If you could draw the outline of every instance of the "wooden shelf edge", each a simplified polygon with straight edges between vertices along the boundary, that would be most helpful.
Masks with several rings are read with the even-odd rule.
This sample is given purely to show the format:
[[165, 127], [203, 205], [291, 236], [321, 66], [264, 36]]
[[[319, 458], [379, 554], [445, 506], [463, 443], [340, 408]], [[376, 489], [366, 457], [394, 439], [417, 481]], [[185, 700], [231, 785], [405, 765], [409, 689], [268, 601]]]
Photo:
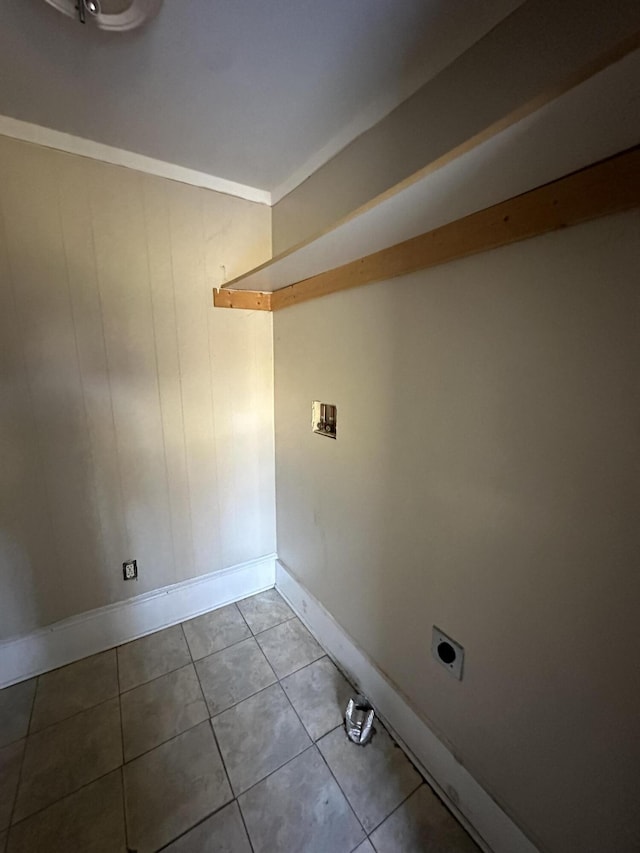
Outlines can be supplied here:
[[248, 310], [272, 311], [272, 292], [267, 292], [242, 290], [214, 289], [213, 294], [213, 303], [214, 307]]
[[274, 311], [354, 287], [398, 277], [608, 215], [640, 207], [640, 145], [596, 164], [415, 237], [352, 262], [272, 292], [224, 289], [214, 293], [214, 305], [219, 307]]
[[[393, 186], [369, 200], [334, 223], [256, 267], [223, 284], [221, 290], [237, 290], [234, 286], [256, 274], [271, 267], [321, 238], [331, 234], [401, 192], [467, 154], [573, 89], [640, 48], [640, 30], [620, 41], [560, 81], [549, 86], [537, 95], [461, 143], [452, 148]], [[246, 291], [254, 293], [260, 291]]]

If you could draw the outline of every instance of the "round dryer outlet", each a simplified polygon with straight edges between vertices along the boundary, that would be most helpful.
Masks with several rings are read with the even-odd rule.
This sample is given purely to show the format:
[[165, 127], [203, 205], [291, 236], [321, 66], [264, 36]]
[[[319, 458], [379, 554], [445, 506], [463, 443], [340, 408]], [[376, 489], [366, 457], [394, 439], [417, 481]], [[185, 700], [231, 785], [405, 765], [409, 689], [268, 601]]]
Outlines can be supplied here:
[[435, 626], [433, 628], [431, 650], [433, 658], [437, 661], [455, 677], [461, 681], [462, 676], [464, 657], [464, 650], [462, 646], [442, 632], [440, 629]]

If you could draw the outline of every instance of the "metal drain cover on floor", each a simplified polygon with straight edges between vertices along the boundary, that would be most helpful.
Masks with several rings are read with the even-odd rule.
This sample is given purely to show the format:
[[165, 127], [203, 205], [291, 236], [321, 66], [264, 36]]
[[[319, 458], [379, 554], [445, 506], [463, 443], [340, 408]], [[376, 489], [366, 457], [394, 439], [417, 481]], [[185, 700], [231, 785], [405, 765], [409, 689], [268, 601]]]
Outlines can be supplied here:
[[347, 735], [351, 741], [359, 745], [365, 745], [371, 738], [373, 731], [373, 722], [375, 717], [374, 710], [364, 696], [358, 695], [349, 700], [345, 715], [345, 722]]

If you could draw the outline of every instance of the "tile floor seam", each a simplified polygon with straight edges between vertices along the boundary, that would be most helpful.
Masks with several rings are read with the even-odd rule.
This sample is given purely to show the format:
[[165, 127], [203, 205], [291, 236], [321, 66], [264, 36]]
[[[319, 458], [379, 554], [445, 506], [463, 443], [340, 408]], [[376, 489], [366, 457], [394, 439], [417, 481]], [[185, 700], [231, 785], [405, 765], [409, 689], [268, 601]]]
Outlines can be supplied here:
[[22, 778], [26, 754], [35, 704], [36, 697], [39, 680], [39, 675], [36, 679], [36, 685], [33, 694], [26, 733], [24, 737], [24, 743], [16, 787], [14, 795], [7, 828], [6, 846], [8, 847], [8, 841], [10, 832], [14, 822], [15, 811], [22, 782]]
[[[11, 808], [9, 814], [9, 821], [6, 827], [0, 831], [2, 832], [6, 832], [8, 837], [10, 828], [11, 828], [21, 782], [22, 773], [27, 744], [27, 737], [25, 737], [21, 755], [19, 771], [18, 772], [18, 777], [13, 795]], [[12, 746], [20, 743], [20, 741], [16, 741], [12, 744], [6, 746]], [[4, 749], [8, 747], [3, 747]]]
[[291, 616], [281, 621], [276, 623], [261, 631], [257, 632], [252, 632], [253, 636], [257, 639], [257, 637], [269, 631], [286, 623], [295, 619], [300, 619], [295, 612]]
[[[130, 765], [142, 757], [147, 755], [154, 750], [175, 740], [182, 735], [192, 730], [203, 723], [207, 721], [206, 717], [204, 720], [200, 720], [199, 722], [189, 726], [183, 730], [167, 739], [162, 741], [154, 746], [136, 755], [129, 760], [125, 760], [121, 766], [124, 767]], [[209, 723], [212, 718], [209, 718]]]
[[270, 777], [307, 752], [318, 746], [313, 742], [312, 742], [298, 753], [287, 760], [283, 763], [255, 782], [249, 787], [244, 790], [234, 797], [237, 801], [241, 809], [240, 798], [247, 794], [258, 785], [265, 781]]
[[[206, 814], [177, 835], [169, 839], [153, 849], [153, 853], [158, 853], [165, 850], [173, 844], [179, 839], [185, 836], [198, 826], [205, 822], [234, 802], [235, 798], [233, 792], [221, 752], [220, 752], [210, 720], [206, 719], [169, 740], [174, 740], [197, 727], [208, 723], [214, 740], [214, 744], [218, 751], [222, 766], [232, 798]], [[127, 846], [127, 853], [137, 853], [137, 851]], [[169, 742], [167, 741], [148, 751], [151, 752]], [[122, 767], [123, 776], [126, 765]], [[129, 764], [133, 763], [137, 758], [132, 760]], [[123, 780], [123, 792], [124, 790], [124, 778]], [[127, 834], [127, 845], [129, 840]]]
[[[125, 757], [124, 750], [124, 730], [122, 714], [122, 706], [121, 695], [119, 692], [118, 699], [120, 726], [122, 762], [119, 768], [121, 785], [122, 811], [122, 816], [124, 824], [124, 829], [125, 845], [129, 851], [126, 803], [124, 771], [124, 761]], [[120, 689], [119, 672], [119, 668], [116, 667], [117, 671], [118, 689]], [[116, 658], [117, 661], [117, 653]]]
[[190, 653], [192, 662], [194, 665], [214, 655], [227, 650], [236, 646], [243, 642], [246, 642], [251, 639], [255, 640], [256, 639], [255, 635], [251, 634], [251, 635], [242, 639], [233, 642], [228, 645], [207, 654], [202, 657], [197, 658], [193, 658], [190, 647], [189, 648], [189, 653]]
[[[314, 748], [328, 771], [364, 836], [350, 852], [354, 853], [366, 841], [377, 851], [371, 837], [407, 803], [423, 786], [436, 797], [442, 807], [456, 824], [468, 833], [427, 781], [378, 715], [378, 723], [418, 775], [418, 783], [388, 814], [367, 831], [319, 746], [320, 741], [341, 729], [344, 733], [343, 721], [314, 739], [285, 689], [283, 682], [326, 658], [332, 663], [351, 689], [357, 690], [350, 677], [326, 650], [293, 609], [290, 616], [258, 632], [253, 631], [237, 602], [231, 602], [223, 607], [235, 607], [250, 635], [195, 660], [185, 632], [185, 621], [178, 622], [190, 661], [126, 690], [121, 690], [119, 650], [130, 643], [112, 647], [116, 660], [117, 697], [112, 696], [45, 726], [36, 732], [32, 731], [34, 712], [43, 674], [36, 677], [18, 775], [5, 842], [8, 847], [10, 834], [18, 827], [119, 770], [122, 798], [122, 818], [124, 822], [125, 842], [129, 853], [129, 833], [125, 784], [125, 771], [127, 767], [156, 749], [173, 741], [205, 722], [200, 721], [125, 762], [122, 696], [134, 691], [190, 666], [194, 669], [201, 697], [209, 714], [208, 722], [232, 798], [194, 823], [183, 832], [166, 842], [157, 850], [164, 850], [227, 807], [235, 803], [251, 850], [256, 852], [239, 799]], [[34, 737], [82, 714], [101, 707], [117, 698], [118, 702], [120, 733], [120, 765], [86, 782], [15, 822], [16, 808], [21, 790], [27, 749]], [[213, 723], [215, 719], [271, 688], [278, 684], [309, 742], [302, 750], [273, 769], [240, 793], [235, 792]], [[253, 639], [274, 676], [274, 682], [254, 692], [216, 714], [211, 714], [197, 667], [198, 663], [249, 640]], [[321, 656], [282, 676], [278, 675], [258, 640], [260, 636], [297, 618], [322, 652]], [[152, 636], [161, 632], [162, 628], [144, 636]], [[24, 738], [18, 738], [5, 746], [17, 743]], [[214, 613], [222, 607], [198, 615]], [[50, 671], [55, 672], [66, 667], [62, 666]], [[239, 601], [251, 600], [253, 595]], [[287, 600], [276, 590], [286, 604]]]
[[[277, 768], [272, 771], [263, 778], [259, 780], [236, 797], [237, 802], [244, 822], [244, 816], [240, 799], [266, 780], [271, 776], [277, 773], [289, 764], [298, 759], [303, 755], [314, 749], [326, 766], [326, 761], [318, 747], [316, 742], [312, 742], [309, 746]], [[368, 840], [368, 836], [346, 795], [340, 786], [331, 770], [327, 765], [331, 777], [336, 782], [338, 789], [342, 795], [348, 807], [351, 811], [358, 825], [362, 830], [365, 837], [361, 839], [349, 853], [354, 853], [365, 840]], [[296, 851], [296, 853], [304, 853], [304, 851]]]
[[43, 673], [35, 678], [36, 684], [32, 700], [31, 707], [29, 715], [29, 720], [25, 738], [29, 737], [32, 733], [31, 728], [32, 725], [36, 701], [41, 677], [47, 673]]
[[24, 816], [24, 817], [10, 825], [9, 829], [12, 829], [28, 821], [71, 796], [76, 794], [82, 790], [103, 779], [107, 776], [123, 768], [122, 764], [105, 772], [88, 782], [83, 783], [82, 785], [69, 791], [62, 796], [42, 807]]
[[[309, 745], [307, 746], [295, 755], [285, 761], [277, 767], [270, 771], [266, 775], [255, 782], [248, 788], [236, 794], [235, 790], [231, 784], [232, 793], [234, 794], [234, 798], [239, 802], [239, 798], [245, 794], [250, 790], [281, 769], [307, 751], [312, 748], [316, 746], [316, 745], [312, 738], [308, 734], [303, 725], [303, 730], [305, 734], [306, 734], [310, 741]], [[273, 687], [275, 683], [277, 683], [281, 688], [282, 692], [286, 694], [279, 683], [280, 682], [276, 682], [263, 689], [266, 690]], [[214, 730], [214, 737], [216, 737], [216, 744], [217, 740], [213, 726], [213, 717], [210, 721], [212, 730]], [[258, 692], [263, 692], [262, 690]], [[252, 698], [251, 696], [247, 698]], [[225, 713], [224, 711], [220, 713]], [[224, 757], [223, 762], [224, 764]], [[226, 771], [226, 764], [225, 769]], [[222, 751], [221, 754], [222, 757]]]
[[166, 850], [172, 845], [192, 832], [192, 831], [206, 822], [223, 810], [234, 803], [238, 804], [235, 797], [203, 817], [187, 829], [176, 836], [172, 838], [155, 851], [153, 853], [161, 853]]
[[101, 706], [120, 698], [119, 695], [115, 695], [102, 700], [94, 705], [79, 710], [68, 716], [47, 725], [31, 733], [26, 737], [33, 738], [53, 728], [77, 717], [84, 713], [95, 710]]
[[[420, 780], [417, 786], [390, 812], [377, 824], [371, 829], [367, 831], [357, 815], [353, 806], [350, 800], [330, 766], [322, 752], [317, 745], [320, 740], [325, 737], [340, 729], [346, 732], [344, 727], [344, 723], [339, 724], [316, 739], [314, 739], [307, 729], [281, 682], [295, 673], [291, 673], [278, 680], [282, 689], [293, 708], [296, 715], [311, 738], [327, 768], [334, 779], [359, 824], [362, 828], [366, 838], [377, 829], [419, 789], [422, 784], [427, 784], [425, 779], [419, 771], [408, 758], [406, 754], [389, 732], [382, 722], [381, 718], [378, 716], [378, 724], [384, 729], [394, 745], [394, 747], [400, 749], [418, 775]], [[342, 671], [341, 673], [352, 689], [357, 690], [352, 683]], [[303, 669], [316, 663], [323, 658], [321, 658], [306, 665], [295, 672], [299, 672]], [[323, 650], [324, 652], [324, 647], [316, 640]], [[361, 841], [354, 850], [362, 843]], [[326, 652], [324, 656], [329, 657]]]
[[270, 684], [241, 699], [218, 713], [209, 715], [209, 719], [212, 721], [228, 711], [229, 711], [246, 701], [273, 687], [275, 684], [279, 684], [276, 675], [276, 680]]
[[[185, 622], [183, 621], [179, 623], [182, 633], [189, 655], [191, 663], [195, 669], [195, 659], [194, 659], [184, 626]], [[191, 621], [190, 619], [185, 621]], [[210, 612], [215, 612], [214, 610]], [[201, 615], [206, 615], [205, 613]]]
[[[303, 665], [300, 669], [296, 670], [293, 672], [279, 678], [277, 679], [281, 682], [286, 680], [290, 677], [301, 672], [306, 669], [312, 666], [325, 658], [331, 660], [330, 656], [325, 652], [322, 657], [318, 658], [315, 660]], [[349, 680], [345, 678], [352, 689], [355, 689]], [[324, 652], [324, 648], [321, 645], [321, 647]], [[343, 676], [345, 674], [341, 673]]]
[[[61, 801], [94, 783], [117, 770], [123, 771], [123, 797], [124, 795], [124, 768], [139, 759], [153, 751], [159, 747], [171, 742], [187, 732], [190, 731], [208, 720], [201, 720], [200, 722], [190, 726], [186, 729], [151, 748], [127, 761], [123, 761], [118, 767], [112, 769], [90, 781], [85, 783], [79, 787], [72, 790], [40, 809], [26, 816], [14, 824], [10, 824], [10, 826], [17, 825], [52, 806]], [[113, 701], [113, 697], [109, 700], [105, 700], [106, 702]], [[211, 717], [207, 722], [211, 723]], [[230, 787], [233, 794], [233, 790], [230, 783]], [[225, 765], [225, 773], [227, 772]], [[215, 731], [214, 733], [214, 740], [215, 738]], [[216, 740], [216, 746], [217, 744], [217, 738]], [[224, 758], [223, 760], [223, 766], [224, 764]], [[123, 757], [124, 759], [124, 752]], [[17, 793], [16, 798], [17, 800]]]
[[[315, 739], [307, 732], [312, 742], [312, 745], [316, 747], [317, 751], [328, 770], [331, 776], [335, 781], [347, 804], [359, 825], [362, 829], [366, 837], [367, 833], [349, 799], [332, 770], [321, 751], [317, 745], [317, 741], [322, 738]], [[287, 694], [279, 680], [280, 685], [289, 702], [305, 731], [307, 730], [301, 718], [291, 700]], [[321, 736], [323, 737], [344, 726], [338, 725]], [[361, 840], [354, 850], [363, 842]]]
[[247, 601], [257, 596], [254, 595], [248, 596], [235, 602], [235, 604], [247, 627], [254, 638], [260, 634], [297, 617], [297, 615], [288, 602], [274, 586], [256, 595], [261, 595], [267, 592], [274, 590], [291, 611], [291, 615], [280, 622], [278, 622], [259, 632], [254, 632], [243, 613], [240, 607], [238, 606], [239, 602]]
[[[410, 799], [422, 785], [427, 785], [435, 795], [435, 792], [428, 783], [420, 771], [415, 766], [384, 724], [379, 716], [376, 717], [378, 723], [384, 730], [395, 747], [400, 750], [405, 758], [416, 772], [420, 780], [417, 786], [410, 791], [397, 806], [396, 806], [381, 820], [372, 828], [368, 831], [364, 829], [368, 836], [374, 832], [389, 818]], [[341, 725], [331, 730], [324, 735], [319, 740], [328, 736], [340, 728], [345, 728]], [[371, 741], [376, 737], [374, 728], [374, 732]], [[319, 750], [324, 757], [324, 756], [321, 750]]]
[[[215, 746], [220, 756], [222, 765], [232, 796], [232, 801], [236, 799], [235, 791], [234, 791], [224, 757], [213, 725], [211, 715], [208, 720], [209, 728], [212, 734]], [[208, 706], [198, 671], [194, 663], [194, 668], [202, 696], [208, 711]]]
[[119, 694], [123, 695], [131, 692], [139, 687], [141, 687], [151, 683], [165, 676], [178, 671], [186, 666], [193, 665], [193, 660], [189, 663], [184, 663], [179, 666], [162, 673], [162, 674], [129, 688], [126, 689]]
[[[243, 621], [247, 628], [250, 632], [253, 637], [254, 635], [244, 615], [238, 605], [238, 602], [234, 602], [234, 606], [235, 606]], [[241, 599], [244, 600], [248, 600], [246, 599]], [[247, 597], [250, 598], [251, 596]]]
[[[199, 672], [198, 674], [197, 664], [201, 663], [209, 658], [222, 653], [243, 643], [253, 640], [256, 644], [257, 649], [261, 653], [274, 676], [275, 681], [263, 688], [261, 688], [255, 693], [261, 692], [279, 681], [277, 674], [265, 654], [263, 650], [257, 642], [255, 637], [251, 636], [232, 644], [231, 645], [212, 653], [206, 657], [198, 659], [193, 664], [199, 679]], [[245, 700], [242, 699], [227, 708], [215, 714], [210, 714], [210, 718], [218, 716], [225, 711]], [[205, 695], [205, 702], [208, 708], [208, 703]], [[244, 698], [250, 698], [256, 693], [253, 694]], [[201, 683], [201, 688], [204, 693], [204, 689]]]
[[146, 681], [134, 687], [126, 689], [119, 694], [120, 697], [127, 695], [140, 688], [145, 687], [167, 676], [174, 674], [187, 667], [191, 666], [195, 666], [195, 662], [192, 661], [174, 669], [168, 671], [148, 681]]
[[389, 814], [375, 825], [369, 832], [369, 834], [373, 834], [378, 829], [399, 809], [419, 790], [422, 785], [426, 785], [430, 787], [424, 778], [420, 775], [420, 783], [395, 807], [392, 810]]
[[124, 830], [125, 844], [127, 852], [130, 850], [128, 832], [127, 809], [125, 785], [124, 772], [124, 764], [119, 769], [121, 786], [123, 818], [124, 824]]
[[[209, 722], [216, 746], [218, 750], [231, 792], [233, 795], [232, 799], [204, 817], [204, 818], [192, 826], [179, 836], [177, 836], [169, 841], [160, 849], [164, 849], [180, 837], [186, 834], [202, 822], [215, 814], [228, 805], [233, 801], [237, 802], [248, 837], [253, 850], [253, 844], [251, 841], [239, 798], [246, 794], [258, 785], [299, 757], [315, 747], [326, 766], [327, 762], [318, 747], [316, 742], [310, 737], [310, 744], [300, 752], [269, 772], [269, 773], [254, 783], [248, 788], [237, 795], [232, 786], [224, 758], [214, 729], [212, 723], [212, 717]], [[112, 769], [75, 789], [69, 792], [40, 809], [26, 816], [21, 820], [15, 823], [10, 824], [9, 829], [22, 823], [45, 811], [49, 808], [62, 801], [68, 797], [76, 794], [80, 791], [87, 787], [104, 778], [116, 770], [120, 770], [122, 781], [122, 788], [124, 804], [124, 809], [125, 831], [128, 845], [128, 829], [126, 807], [126, 797], [124, 777], [124, 771], [126, 766], [134, 762], [139, 758], [151, 752], [159, 746], [171, 742], [186, 732], [197, 726], [193, 726], [179, 734], [143, 753], [130, 761], [122, 763], [118, 768]], [[367, 834], [359, 819], [353, 810], [351, 803], [328, 765], [327, 766], [331, 776], [336, 782], [350, 809], [353, 813], [358, 823], [362, 828], [366, 836]], [[328, 735], [342, 726], [337, 726], [326, 733]], [[415, 792], [416, 788], [397, 808], [404, 804], [409, 797]], [[395, 808], [387, 817], [390, 817], [396, 810]], [[375, 831], [381, 824], [378, 824], [371, 832]], [[299, 719], [300, 719], [294, 707], [293, 709]], [[363, 842], [361, 840], [355, 849]], [[287, 696], [287, 700], [291, 705], [291, 702]], [[201, 725], [203, 721], [195, 725]], [[273, 685], [268, 686], [273, 688]], [[268, 687], [263, 690], [269, 689]], [[286, 695], [285, 691], [282, 692]], [[262, 690], [257, 692], [263, 692]]]
[[[135, 687], [120, 696], [120, 708], [122, 739], [123, 763], [123, 767], [131, 763], [162, 745], [169, 742], [206, 721], [206, 719], [188, 726], [179, 732], [147, 749], [127, 759], [125, 749], [124, 726], [122, 722], [122, 705], [121, 698], [139, 688]], [[193, 667], [200, 691], [202, 700], [207, 712], [209, 711], [197, 670], [193, 662], [169, 672], [149, 682], [139, 685], [140, 689], [158, 680], [188, 667]], [[209, 715], [209, 721], [212, 716]]]
[[[344, 797], [355, 817], [362, 829], [366, 837], [368, 837], [368, 833], [356, 812], [350, 800], [330, 766], [321, 750], [317, 747], [320, 755], [330, 773]], [[344, 729], [343, 725], [339, 725], [322, 736], [323, 737], [339, 729]], [[363, 843], [361, 840], [360, 844]]]
[[210, 718], [208, 722], [213, 737], [216, 748], [220, 756], [222, 765], [232, 796], [232, 800], [237, 799], [231, 781], [230, 775], [216, 734]]
[[247, 836], [252, 853], [255, 853], [255, 848], [252, 841], [243, 811], [237, 798], [234, 799], [238, 807], [238, 811]]
[[[278, 682], [305, 731], [307, 732], [321, 759], [329, 771], [331, 778], [333, 778], [337, 786], [355, 819], [368, 839], [368, 834], [358, 816], [346, 793], [343, 789], [328, 763], [322, 752], [317, 745], [319, 740], [337, 729], [344, 728], [342, 723], [315, 739], [307, 729], [286, 691], [282, 683], [283, 680], [304, 669], [313, 665], [324, 658], [319, 658], [314, 661], [312, 661], [299, 669], [281, 678], [278, 678]], [[316, 640], [324, 653], [323, 657], [329, 657], [322, 645]], [[349, 679], [342, 673], [345, 679], [352, 689], [355, 689]], [[364, 841], [360, 841], [354, 848], [355, 851]]]

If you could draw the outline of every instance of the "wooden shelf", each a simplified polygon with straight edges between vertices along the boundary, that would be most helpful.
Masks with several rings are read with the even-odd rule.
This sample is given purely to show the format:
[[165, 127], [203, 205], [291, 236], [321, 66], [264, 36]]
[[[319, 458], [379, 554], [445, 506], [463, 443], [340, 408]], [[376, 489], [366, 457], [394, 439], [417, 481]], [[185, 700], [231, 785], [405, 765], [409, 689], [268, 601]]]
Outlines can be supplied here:
[[[213, 298], [216, 306], [274, 310], [300, 300], [269, 295], [273, 292], [303, 283], [308, 294], [312, 291], [310, 279], [332, 281], [331, 289], [314, 288], [314, 297], [343, 288], [338, 285], [342, 279], [345, 287], [353, 286], [354, 263], [363, 266], [374, 255], [380, 261], [383, 251], [404, 244], [406, 249], [417, 238], [547, 184], [635, 146], [640, 139], [640, 104], [635, 96], [636, 82], [640, 77], [640, 38], [635, 36], [571, 78], [500, 121], [360, 209], [324, 233], [225, 285]], [[357, 283], [380, 279], [370, 273]], [[495, 243], [489, 236], [487, 247]]]

